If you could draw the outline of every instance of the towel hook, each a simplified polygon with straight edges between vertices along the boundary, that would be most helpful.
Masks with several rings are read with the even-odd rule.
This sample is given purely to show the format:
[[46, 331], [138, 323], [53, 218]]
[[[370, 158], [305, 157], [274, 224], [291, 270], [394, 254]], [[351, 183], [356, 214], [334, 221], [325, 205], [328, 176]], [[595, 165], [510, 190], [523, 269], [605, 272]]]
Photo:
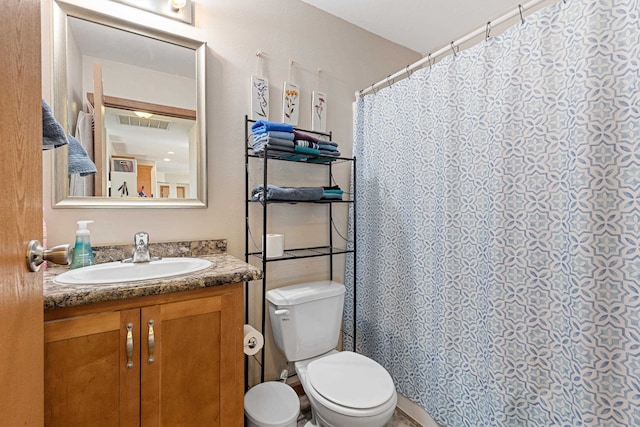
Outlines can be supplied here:
[[491, 21], [488, 21], [486, 26], [485, 37], [485, 41], [486, 41], [490, 38], [491, 28]]

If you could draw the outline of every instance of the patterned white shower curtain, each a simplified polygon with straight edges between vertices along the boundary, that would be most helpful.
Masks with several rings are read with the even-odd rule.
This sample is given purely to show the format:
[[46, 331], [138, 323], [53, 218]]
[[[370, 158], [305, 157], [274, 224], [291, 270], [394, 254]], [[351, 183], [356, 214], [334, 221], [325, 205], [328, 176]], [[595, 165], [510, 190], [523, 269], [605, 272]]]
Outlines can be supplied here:
[[[425, 409], [443, 426], [640, 426], [640, 3], [636, 0], [571, 0], [560, 2], [529, 17], [506, 32], [414, 73], [411, 77], [357, 101], [354, 153], [357, 157], [357, 349], [388, 368], [400, 392]], [[345, 309], [346, 348], [350, 348], [351, 306]]]

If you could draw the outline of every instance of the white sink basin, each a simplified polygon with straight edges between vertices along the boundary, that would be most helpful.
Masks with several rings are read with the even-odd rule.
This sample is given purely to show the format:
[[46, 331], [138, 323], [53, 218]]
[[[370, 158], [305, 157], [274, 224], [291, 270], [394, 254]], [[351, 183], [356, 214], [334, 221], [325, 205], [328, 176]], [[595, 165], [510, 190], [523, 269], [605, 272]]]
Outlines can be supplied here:
[[163, 259], [146, 263], [130, 263], [114, 262], [106, 263], [70, 270], [57, 276], [53, 279], [55, 283], [62, 284], [94, 284], [117, 283], [163, 278], [191, 273], [211, 267], [213, 264], [207, 260], [196, 258], [179, 257], [177, 258], [163, 258]]

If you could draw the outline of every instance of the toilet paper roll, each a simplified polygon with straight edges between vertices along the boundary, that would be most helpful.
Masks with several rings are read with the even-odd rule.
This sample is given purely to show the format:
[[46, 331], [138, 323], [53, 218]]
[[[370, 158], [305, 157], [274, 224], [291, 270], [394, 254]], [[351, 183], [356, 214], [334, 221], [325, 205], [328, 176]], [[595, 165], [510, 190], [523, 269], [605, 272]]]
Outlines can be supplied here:
[[266, 234], [266, 252], [267, 258], [271, 258], [283, 256], [284, 252], [284, 234]]
[[262, 348], [264, 344], [264, 338], [262, 334], [250, 325], [244, 324], [244, 330], [243, 345], [245, 354], [251, 356], [257, 354]]

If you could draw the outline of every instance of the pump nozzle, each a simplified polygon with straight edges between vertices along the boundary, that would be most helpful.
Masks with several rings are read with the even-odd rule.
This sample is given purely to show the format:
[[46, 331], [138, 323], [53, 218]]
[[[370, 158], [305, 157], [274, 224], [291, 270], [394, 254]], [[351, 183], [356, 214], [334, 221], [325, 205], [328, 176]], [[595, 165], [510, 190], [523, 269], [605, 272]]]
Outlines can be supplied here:
[[77, 221], [77, 223], [79, 227], [79, 229], [83, 229], [83, 230], [87, 229], [87, 224], [95, 222], [92, 220], [79, 220], [81, 221]]

